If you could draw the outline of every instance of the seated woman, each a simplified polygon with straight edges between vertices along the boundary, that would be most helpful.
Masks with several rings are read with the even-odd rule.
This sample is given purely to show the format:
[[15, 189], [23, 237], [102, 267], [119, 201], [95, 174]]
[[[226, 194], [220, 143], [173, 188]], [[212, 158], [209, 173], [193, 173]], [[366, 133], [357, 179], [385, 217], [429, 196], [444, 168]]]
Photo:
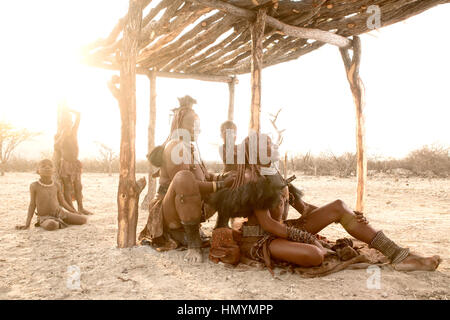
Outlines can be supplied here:
[[159, 188], [155, 198], [149, 203], [149, 217], [146, 225], [139, 235], [140, 244], [149, 243], [160, 251], [174, 249], [180, 246], [187, 246], [187, 253], [184, 260], [191, 262], [199, 262], [203, 260], [201, 248], [203, 244], [200, 235], [200, 224], [216, 212], [207, 209], [205, 204], [210, 194], [225, 187], [230, 186], [233, 181], [233, 176], [224, 177], [219, 181], [219, 176], [208, 173], [197, 152], [194, 145], [199, 131], [199, 118], [191, 107], [196, 101], [189, 96], [179, 98], [180, 107], [174, 110], [174, 116], [169, 137], [163, 145], [158, 147], [148, 156], [151, 163], [160, 168]]
[[[306, 203], [301, 199], [302, 194], [292, 186], [288, 185], [278, 172], [267, 170], [271, 163], [264, 165], [261, 161], [259, 155], [250, 157], [249, 137], [243, 141], [245, 152], [245, 163], [238, 165], [236, 179], [231, 188], [222, 190], [213, 196], [211, 201], [217, 209], [219, 215], [216, 227], [225, 227], [231, 217], [248, 217], [248, 222], [242, 226], [242, 238], [240, 242], [241, 253], [253, 259], [270, 263], [270, 258], [287, 262], [306, 267], [317, 266], [321, 265], [328, 250], [323, 247], [314, 235], [332, 223], [339, 223], [350, 235], [376, 249], [386, 256], [397, 270], [409, 271], [418, 270], [434, 271], [441, 261], [440, 256], [424, 257], [409, 252], [409, 249], [400, 247], [380, 231], [375, 230], [367, 221], [360, 212], [353, 211], [340, 199], [321, 207], [316, 207]], [[283, 212], [289, 203], [302, 215], [296, 228], [285, 225], [282, 220]], [[267, 152], [270, 158], [271, 141], [266, 135], [258, 135], [258, 144], [267, 142]], [[250, 164], [249, 158], [257, 159], [256, 164]]]

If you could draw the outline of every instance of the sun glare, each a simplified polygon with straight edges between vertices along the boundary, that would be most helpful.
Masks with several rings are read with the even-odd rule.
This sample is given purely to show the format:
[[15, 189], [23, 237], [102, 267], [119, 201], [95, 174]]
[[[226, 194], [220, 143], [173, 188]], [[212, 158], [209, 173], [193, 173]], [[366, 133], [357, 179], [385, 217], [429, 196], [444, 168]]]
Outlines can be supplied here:
[[[64, 102], [71, 108], [81, 112], [80, 149], [82, 157], [95, 157], [95, 142], [99, 141], [118, 149], [120, 137], [120, 118], [117, 103], [108, 90], [105, 82], [115, 73], [83, 65], [82, 47], [101, 37], [106, 37], [117, 21], [126, 11], [128, 1], [87, 1], [67, 2], [63, 1], [31, 2], [27, 11], [21, 11], [21, 6], [15, 2], [9, 2], [9, 10], [0, 11], [0, 26], [4, 31], [14, 24], [14, 32], [5, 33], [5, 40], [11, 44], [1, 54], [2, 72], [4, 76], [0, 79], [2, 89], [0, 119], [5, 119], [18, 126], [46, 133], [39, 148], [52, 149], [52, 137], [56, 130], [57, 106]], [[401, 156], [424, 143], [434, 143], [438, 137], [440, 142], [448, 143], [450, 138], [445, 131], [445, 116], [435, 117], [432, 125], [428, 123], [434, 113], [445, 114], [449, 101], [444, 79], [439, 80], [433, 85], [427, 86], [428, 94], [418, 89], [423, 78], [407, 69], [408, 63], [415, 65], [418, 56], [425, 53], [419, 47], [413, 54], [414, 40], [403, 30], [422, 30], [421, 24], [432, 28], [433, 15], [445, 14], [445, 7], [441, 13], [433, 10], [405, 24], [396, 25], [387, 32], [377, 32], [363, 38], [365, 52], [362, 67], [362, 76], [367, 88], [367, 139], [369, 151], [373, 150], [393, 156]], [[354, 112], [351, 94], [345, 81], [340, 58], [330, 46], [325, 47], [296, 61], [265, 69], [263, 79], [262, 122], [268, 122], [268, 114], [283, 108], [281, 116], [282, 127], [287, 129], [283, 147], [292, 154], [311, 151], [315, 153], [331, 149], [338, 153], [348, 151], [354, 152]], [[157, 79], [157, 144], [167, 136], [170, 109], [176, 106], [176, 97], [190, 94], [200, 101], [196, 107], [201, 119], [202, 131], [200, 142], [207, 157], [212, 158], [220, 139], [218, 128], [225, 119], [228, 102], [227, 85], [196, 81]], [[149, 88], [146, 77], [137, 77], [137, 146], [138, 158], [145, 158], [147, 142]], [[248, 127], [249, 93], [249, 76], [240, 76], [236, 89], [235, 116], [239, 137], [243, 137]], [[442, 72], [442, 78], [449, 73], [445, 47], [434, 49], [434, 58], [429, 61], [434, 67], [414, 66], [426, 77], [425, 72]], [[7, 12], [21, 12], [21, 19], [28, 23], [17, 23], [14, 15]], [[313, 135], [319, 122], [326, 130]], [[409, 135], [416, 137], [405, 144], [400, 140]], [[404, 42], [405, 53], [398, 44], [399, 34]], [[420, 104], [427, 104], [429, 113], [423, 114]], [[384, 48], [394, 46], [395, 51], [388, 54]], [[107, 5], [109, 14], [99, 14]], [[399, 122], [407, 112], [409, 120]], [[421, 128], [428, 128], [420, 133], [416, 130], [419, 124]], [[326, 69], [326, 80], [320, 73]], [[271, 132], [270, 123], [264, 129]], [[429, 41], [436, 45], [443, 42]], [[305, 137], [299, 144], [299, 137]], [[385, 117], [388, 112], [393, 117]]]

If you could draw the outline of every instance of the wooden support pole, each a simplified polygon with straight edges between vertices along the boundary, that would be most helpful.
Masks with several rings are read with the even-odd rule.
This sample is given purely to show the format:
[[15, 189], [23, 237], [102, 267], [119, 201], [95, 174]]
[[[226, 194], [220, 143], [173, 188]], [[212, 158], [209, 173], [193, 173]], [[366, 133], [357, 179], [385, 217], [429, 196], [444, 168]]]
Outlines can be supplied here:
[[285, 152], [284, 161], [284, 179], [287, 179], [287, 167], [288, 163], [287, 152]]
[[[156, 88], [156, 72], [152, 70], [147, 74], [150, 82], [150, 101], [149, 114], [148, 137], [148, 154], [154, 149], [155, 145], [155, 138], [156, 116], [156, 95], [157, 97]], [[149, 161], [148, 186], [148, 191], [143, 202], [142, 201], [141, 209], [147, 209], [151, 199], [154, 197], [156, 190], [156, 180], [152, 177], [153, 167]]]
[[142, 1], [138, 0], [129, 0], [129, 9], [124, 29], [121, 52], [120, 53], [120, 77], [119, 82], [120, 86], [116, 91], [119, 103], [121, 118], [120, 168], [119, 184], [117, 196], [118, 210], [118, 229], [117, 244], [119, 248], [130, 247], [136, 245], [136, 232], [138, 213], [139, 195], [145, 186], [146, 182], [144, 178], [136, 182], [135, 169], [135, 148], [136, 126], [136, 60], [138, 52], [139, 36], [142, 20]]
[[249, 131], [260, 132], [260, 123], [261, 101], [261, 74], [263, 63], [263, 47], [262, 43], [264, 38], [265, 20], [267, 16], [267, 10], [266, 8], [258, 10], [256, 21], [251, 25], [251, 40], [252, 44], [251, 49], [251, 96], [250, 119]]
[[234, 119], [234, 111], [235, 93], [235, 87], [236, 79], [234, 76], [232, 82], [228, 82], [229, 92], [229, 97], [228, 116], [228, 120], [233, 121]]
[[340, 49], [341, 55], [346, 69], [347, 77], [353, 96], [356, 109], [356, 136], [357, 158], [357, 191], [356, 210], [360, 211], [364, 210], [365, 191], [365, 186], [367, 174], [367, 161], [365, 149], [365, 128], [364, 109], [365, 103], [364, 86], [359, 74], [360, 61], [361, 57], [361, 44], [359, 36], [354, 36], [352, 45], [353, 49], [353, 55], [351, 60], [347, 49]]

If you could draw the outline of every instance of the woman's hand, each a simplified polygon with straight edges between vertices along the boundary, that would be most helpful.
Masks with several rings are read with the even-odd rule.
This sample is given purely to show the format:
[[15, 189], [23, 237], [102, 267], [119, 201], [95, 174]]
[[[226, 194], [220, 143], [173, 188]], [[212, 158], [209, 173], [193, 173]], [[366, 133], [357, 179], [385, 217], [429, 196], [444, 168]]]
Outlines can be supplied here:
[[369, 223], [365, 217], [364, 216], [362, 212], [358, 211], [353, 211], [356, 216], [357, 221], [360, 223], [367, 224]]

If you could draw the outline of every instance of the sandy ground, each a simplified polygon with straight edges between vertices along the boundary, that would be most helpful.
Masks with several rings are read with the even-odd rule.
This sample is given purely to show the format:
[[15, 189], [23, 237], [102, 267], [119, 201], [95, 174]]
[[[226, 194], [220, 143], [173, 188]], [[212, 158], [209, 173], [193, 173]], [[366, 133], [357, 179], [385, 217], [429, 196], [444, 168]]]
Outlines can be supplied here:
[[[116, 207], [116, 195], [118, 176], [109, 177], [102, 174], [83, 174], [85, 207], [95, 212], [86, 226], [75, 226], [52, 232], [33, 227], [26, 231], [15, 231], [14, 226], [25, 222], [29, 196], [28, 192], [29, 184], [38, 177], [31, 173], [9, 173], [0, 180], [0, 299], [448, 299], [450, 295], [450, 180], [371, 177], [368, 183], [368, 191], [366, 215], [373, 225], [381, 229], [399, 243], [421, 253], [442, 255], [443, 261], [437, 272], [396, 272], [388, 268], [380, 270], [380, 288], [372, 288], [374, 273], [367, 270], [347, 270], [321, 278], [308, 279], [276, 269], [276, 278], [272, 278], [268, 271], [244, 266], [233, 268], [208, 261], [198, 265], [189, 265], [182, 260], [185, 252], [179, 251], [160, 253], [148, 247], [136, 247], [129, 249], [116, 249], [117, 214]], [[355, 179], [343, 179], [331, 177], [299, 177], [295, 183], [303, 188], [306, 194], [305, 201], [320, 205], [339, 198], [352, 205], [355, 200]], [[320, 233], [334, 240], [345, 235], [340, 225], [332, 225]], [[145, 224], [147, 212], [140, 211], [138, 230]], [[207, 234], [211, 232], [214, 220], [203, 225]], [[77, 284], [77, 270], [80, 270], [80, 288]], [[295, 212], [290, 212], [290, 217], [297, 217]]]

